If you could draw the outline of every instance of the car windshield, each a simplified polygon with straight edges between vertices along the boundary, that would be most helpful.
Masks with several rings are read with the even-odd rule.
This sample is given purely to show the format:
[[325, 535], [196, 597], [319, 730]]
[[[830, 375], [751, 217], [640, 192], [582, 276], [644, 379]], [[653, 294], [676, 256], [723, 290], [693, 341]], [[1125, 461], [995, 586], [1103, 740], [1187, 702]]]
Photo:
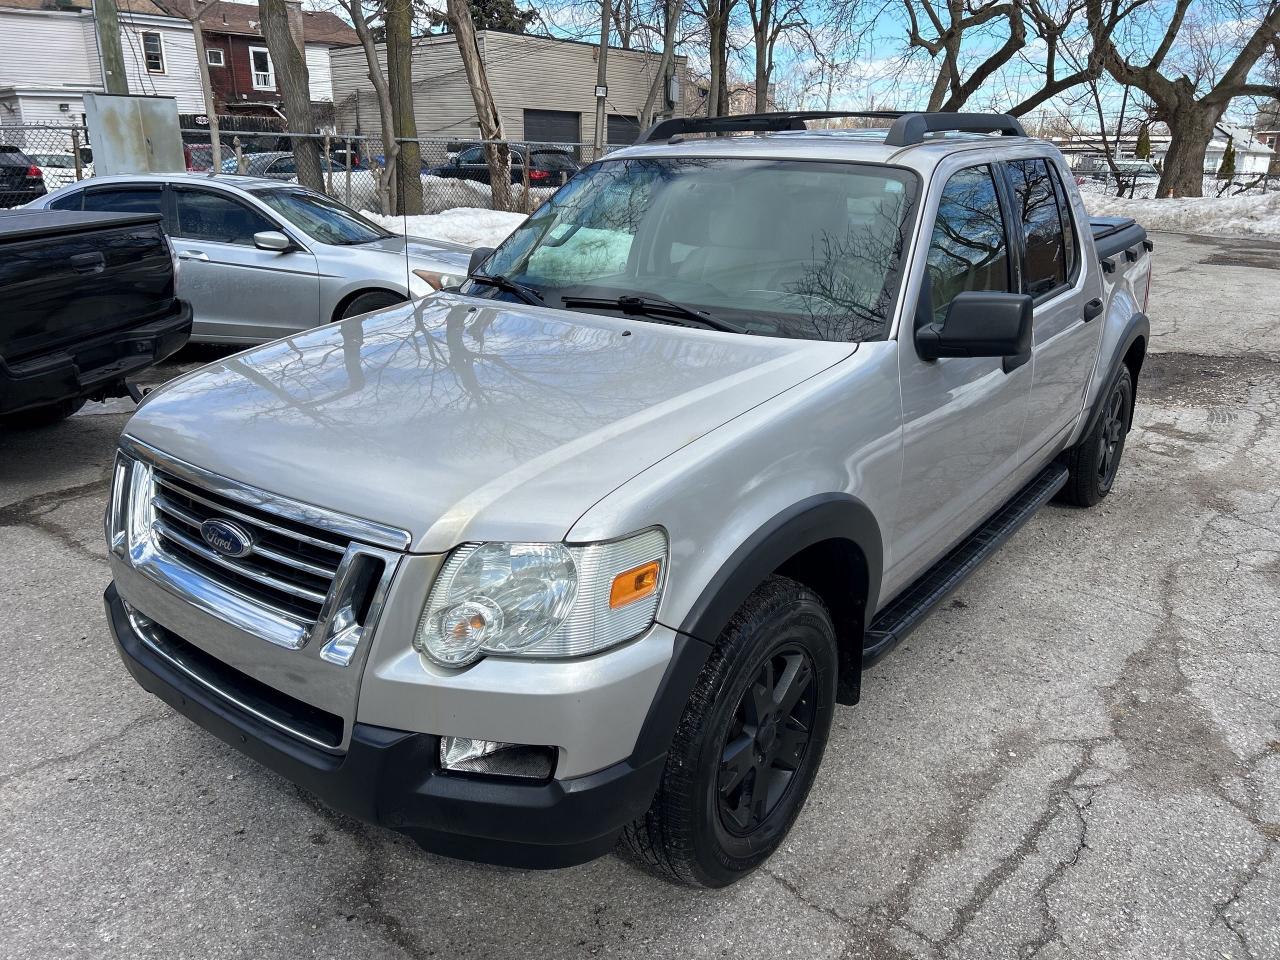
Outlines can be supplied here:
[[[859, 341], [884, 337], [901, 274], [905, 223], [915, 200], [917, 181], [912, 173], [894, 168], [844, 163], [715, 158], [606, 159], [585, 169], [513, 232], [484, 265], [484, 271], [531, 288], [551, 306], [575, 306], [576, 299], [647, 298], [679, 303], [745, 333], [833, 341]], [[512, 293], [473, 283], [468, 292], [495, 298], [511, 298]], [[669, 311], [651, 319], [680, 323]]]
[[302, 189], [263, 189], [252, 191], [255, 196], [313, 239], [329, 244], [350, 245], [367, 243], [393, 236], [392, 234], [335, 201]]

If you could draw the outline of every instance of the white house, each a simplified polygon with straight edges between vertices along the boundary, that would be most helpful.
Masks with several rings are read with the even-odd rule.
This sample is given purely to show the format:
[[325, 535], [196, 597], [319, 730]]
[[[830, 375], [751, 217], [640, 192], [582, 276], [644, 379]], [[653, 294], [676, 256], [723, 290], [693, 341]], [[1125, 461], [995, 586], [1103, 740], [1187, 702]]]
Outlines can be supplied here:
[[[1231, 138], [1236, 154], [1236, 172], [1238, 176], [1267, 173], [1276, 154], [1272, 147], [1255, 136], [1248, 130], [1223, 123], [1216, 126], [1214, 136], [1206, 150], [1204, 169], [1205, 174], [1216, 174], [1220, 167], [1228, 139]], [[1100, 135], [1095, 133], [1065, 138], [1053, 138], [1053, 142], [1062, 150], [1072, 165], [1080, 156], [1101, 154], [1103, 149]], [[1150, 136], [1152, 162], [1161, 163], [1169, 150], [1170, 137], [1164, 125], [1153, 125]], [[1119, 138], [1118, 153], [1121, 157], [1132, 158], [1136, 149], [1137, 135], [1133, 133]], [[1118, 150], [1115, 138], [1107, 135], [1113, 150]]]

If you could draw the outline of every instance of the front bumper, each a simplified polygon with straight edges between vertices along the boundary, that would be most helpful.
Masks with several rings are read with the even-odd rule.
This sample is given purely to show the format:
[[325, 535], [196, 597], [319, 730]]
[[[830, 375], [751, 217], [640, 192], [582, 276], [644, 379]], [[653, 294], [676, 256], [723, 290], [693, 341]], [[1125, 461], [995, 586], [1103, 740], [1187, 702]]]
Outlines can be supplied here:
[[584, 863], [611, 850], [622, 827], [646, 810], [657, 788], [671, 734], [706, 651], [697, 641], [681, 642], [632, 757], [588, 775], [569, 779], [532, 782], [452, 774], [439, 770], [437, 736], [360, 723], [354, 724], [345, 753], [339, 755], [308, 746], [213, 693], [174, 666], [135, 631], [114, 584], [104, 595], [108, 619], [122, 661], [139, 684], [193, 721], [266, 766], [317, 795], [328, 804], [359, 819], [407, 834], [428, 850], [449, 856], [519, 867], [554, 868]]

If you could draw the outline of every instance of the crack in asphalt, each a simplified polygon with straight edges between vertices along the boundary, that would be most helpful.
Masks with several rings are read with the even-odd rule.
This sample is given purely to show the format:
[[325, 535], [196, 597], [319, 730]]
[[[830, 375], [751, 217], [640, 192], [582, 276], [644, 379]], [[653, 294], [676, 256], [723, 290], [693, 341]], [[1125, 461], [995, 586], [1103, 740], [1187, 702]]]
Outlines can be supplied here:
[[113, 467], [109, 465], [99, 479], [72, 486], [44, 492], [7, 505], [0, 508], [0, 527], [29, 527], [49, 536], [74, 553], [100, 564], [107, 563], [105, 554], [91, 549], [74, 537], [72, 531], [50, 519], [49, 515], [60, 507], [94, 496], [105, 503]]
[[117, 742], [130, 733], [162, 721], [170, 720], [176, 715], [169, 710], [154, 714], [145, 714], [127, 721], [121, 728], [114, 733], [96, 740], [73, 752], [44, 758], [36, 762], [0, 775], [0, 790], [15, 780], [25, 779], [48, 768], [75, 762], [93, 754], [106, 747]]

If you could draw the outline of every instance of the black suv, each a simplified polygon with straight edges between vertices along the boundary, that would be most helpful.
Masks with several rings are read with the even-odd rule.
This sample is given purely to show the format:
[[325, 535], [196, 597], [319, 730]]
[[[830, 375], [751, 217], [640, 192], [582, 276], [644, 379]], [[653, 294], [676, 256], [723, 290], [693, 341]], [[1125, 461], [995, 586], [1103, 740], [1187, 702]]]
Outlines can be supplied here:
[[19, 206], [45, 195], [47, 193], [42, 173], [32, 160], [17, 147], [0, 144], [0, 207], [12, 207]]

